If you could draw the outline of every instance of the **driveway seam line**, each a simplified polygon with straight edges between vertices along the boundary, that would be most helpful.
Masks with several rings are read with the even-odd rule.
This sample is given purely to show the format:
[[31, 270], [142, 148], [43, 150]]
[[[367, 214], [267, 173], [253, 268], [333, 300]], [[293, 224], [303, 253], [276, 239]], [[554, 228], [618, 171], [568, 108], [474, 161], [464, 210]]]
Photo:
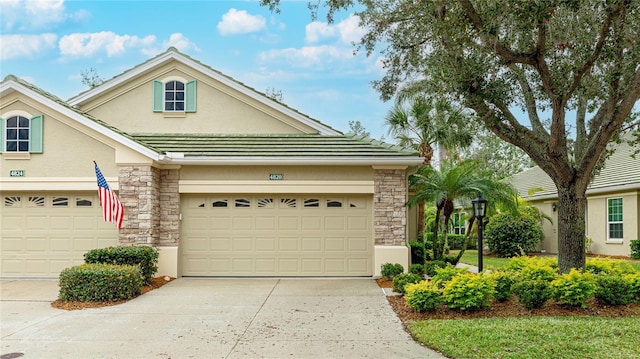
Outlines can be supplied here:
[[267, 296], [259, 308], [251, 319], [243, 332], [238, 338], [233, 346], [229, 352], [225, 357], [225, 359], [230, 358], [228, 357], [232, 354], [239, 343], [241, 341], [256, 318], [257, 316], [261, 311], [268, 300], [279, 283], [280, 283], [281, 279], [279, 278], [276, 282]]

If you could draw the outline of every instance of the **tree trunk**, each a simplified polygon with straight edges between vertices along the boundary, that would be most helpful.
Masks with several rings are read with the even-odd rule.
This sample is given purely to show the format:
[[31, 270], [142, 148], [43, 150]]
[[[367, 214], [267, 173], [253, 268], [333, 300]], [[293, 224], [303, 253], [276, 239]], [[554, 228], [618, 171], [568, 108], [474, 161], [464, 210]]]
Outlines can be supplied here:
[[417, 232], [418, 238], [417, 238], [420, 243], [424, 243], [424, 235], [426, 231], [425, 224], [425, 203], [424, 201], [420, 201], [420, 202], [417, 206]]
[[563, 188], [557, 185], [559, 201], [558, 212], [558, 263], [560, 273], [568, 273], [571, 268], [583, 268], [586, 260], [586, 256], [584, 248], [585, 238], [585, 190], [577, 190], [577, 186], [574, 184]]
[[[432, 242], [433, 260], [442, 260], [442, 252], [439, 247], [438, 242], [438, 230], [440, 226], [440, 224], [441, 206], [437, 206], [436, 209], [436, 216], [434, 226]], [[426, 255], [426, 250], [425, 253]]]

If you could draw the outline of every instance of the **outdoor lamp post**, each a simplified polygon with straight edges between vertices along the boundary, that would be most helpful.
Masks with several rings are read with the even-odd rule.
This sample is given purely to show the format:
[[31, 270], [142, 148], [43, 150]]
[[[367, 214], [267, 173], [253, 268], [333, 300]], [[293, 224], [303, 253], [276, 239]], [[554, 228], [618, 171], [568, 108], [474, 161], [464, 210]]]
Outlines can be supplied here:
[[478, 191], [478, 197], [472, 200], [472, 204], [474, 216], [477, 220], [478, 232], [478, 273], [482, 273], [483, 269], [483, 239], [482, 235], [483, 225], [483, 218], [485, 217], [487, 208], [487, 199], [483, 198], [481, 193], [482, 192]]

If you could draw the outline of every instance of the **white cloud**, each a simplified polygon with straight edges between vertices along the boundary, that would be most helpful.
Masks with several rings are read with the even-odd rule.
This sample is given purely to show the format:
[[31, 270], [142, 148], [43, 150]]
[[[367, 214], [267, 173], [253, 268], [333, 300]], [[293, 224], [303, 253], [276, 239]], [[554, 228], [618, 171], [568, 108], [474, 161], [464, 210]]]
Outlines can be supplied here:
[[266, 28], [266, 20], [263, 16], [257, 15], [250, 15], [244, 10], [238, 10], [232, 7], [227, 13], [222, 16], [222, 20], [217, 25], [217, 29], [222, 36], [231, 35], [251, 33], [254, 32], [258, 32]]
[[366, 29], [359, 25], [360, 19], [357, 15], [350, 15], [348, 18], [334, 25], [331, 25], [325, 22], [315, 21], [305, 26], [306, 35], [304, 40], [309, 43], [315, 43], [325, 39], [330, 39], [336, 37], [338, 37], [342, 43], [350, 45], [351, 43], [359, 41], [366, 32]]
[[258, 59], [263, 62], [286, 62], [290, 66], [303, 68], [316, 67], [330, 64], [335, 60], [345, 60], [353, 57], [352, 50], [347, 48], [341, 48], [334, 46], [322, 45], [324, 46], [306, 46], [299, 49], [294, 48], [290, 48], [275, 50], [270, 50], [259, 54]]
[[7, 60], [17, 58], [31, 57], [45, 49], [55, 48], [57, 37], [57, 35], [52, 33], [45, 33], [47, 34], [33, 35], [0, 35], [0, 60]]
[[168, 40], [162, 42], [161, 46], [159, 48], [158, 46], [146, 47], [141, 50], [142, 53], [147, 56], [154, 56], [160, 53], [166, 51], [170, 47], [175, 47], [180, 51], [186, 53], [192, 51], [201, 51], [197, 46], [181, 33], [174, 33], [170, 35]]
[[155, 36], [150, 35], [142, 38], [137, 36], [125, 35], [119, 35], [109, 31], [94, 33], [76, 33], [63, 36], [59, 42], [59, 48], [62, 56], [84, 57], [89, 57], [99, 52], [105, 51], [107, 56], [111, 57], [123, 53], [129, 48], [149, 46], [155, 42]]
[[6, 31], [31, 31], [45, 29], [49, 30], [54, 26], [68, 20], [81, 21], [88, 19], [91, 15], [85, 10], [81, 10], [75, 13], [67, 13], [64, 4], [64, 0], [0, 0], [0, 5], [2, 9], [0, 13], [0, 18], [2, 25], [2, 29]]

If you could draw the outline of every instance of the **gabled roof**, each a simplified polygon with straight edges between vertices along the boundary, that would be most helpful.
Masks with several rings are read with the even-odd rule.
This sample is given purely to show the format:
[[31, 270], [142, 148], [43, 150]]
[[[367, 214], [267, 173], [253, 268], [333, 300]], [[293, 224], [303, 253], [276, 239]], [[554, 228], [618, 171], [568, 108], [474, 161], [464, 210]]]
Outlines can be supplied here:
[[[587, 195], [593, 194], [637, 189], [640, 190], [640, 154], [634, 158], [632, 156], [634, 149], [626, 141], [622, 141], [616, 148], [615, 152], [605, 161], [605, 164], [600, 173], [596, 175], [587, 189]], [[516, 175], [512, 178], [512, 182], [520, 195], [524, 198], [531, 200], [537, 200], [557, 198], [557, 190], [551, 178], [537, 166], [526, 170]]]
[[127, 134], [109, 125], [104, 122], [89, 115], [83, 113], [72, 107], [56, 96], [12, 75], [7, 75], [0, 84], [0, 97], [5, 97], [14, 92], [20, 93], [36, 101], [61, 113], [67, 117], [110, 138], [115, 141], [120, 143], [154, 160], [160, 160], [158, 152], [139, 142], [135, 139]]
[[422, 158], [413, 153], [405, 152], [386, 144], [369, 142], [351, 137], [306, 134], [284, 135], [229, 135], [207, 134], [132, 134], [133, 138], [165, 154], [167, 158], [165, 162], [185, 164], [304, 164], [317, 165], [321, 164], [334, 165], [396, 165], [415, 166], [422, 163]]
[[177, 61], [197, 70], [235, 90], [257, 101], [272, 107], [281, 112], [308, 126], [317, 130], [320, 134], [329, 135], [341, 135], [342, 133], [302, 113], [268, 97], [264, 94], [180, 52], [175, 47], [170, 47], [167, 51], [156, 56], [106, 81], [100, 85], [83, 92], [67, 101], [72, 106], [77, 106], [87, 102], [114, 88], [123, 84], [153, 69], [172, 61]]

